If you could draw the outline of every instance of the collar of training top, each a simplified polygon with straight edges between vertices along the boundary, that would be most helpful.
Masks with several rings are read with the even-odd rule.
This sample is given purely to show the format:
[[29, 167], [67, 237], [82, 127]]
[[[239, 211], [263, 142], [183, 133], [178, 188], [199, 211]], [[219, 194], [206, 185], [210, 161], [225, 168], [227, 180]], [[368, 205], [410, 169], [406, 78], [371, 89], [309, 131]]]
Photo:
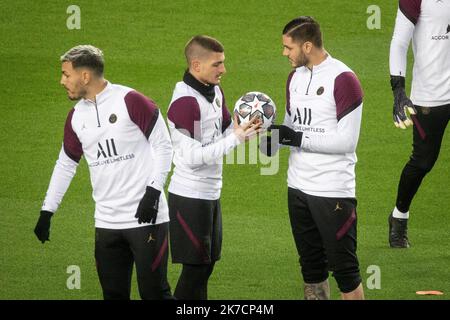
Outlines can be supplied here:
[[100, 104], [104, 101], [101, 101], [106, 97], [112, 87], [112, 85], [109, 81], [105, 79], [106, 85], [103, 89], [102, 91], [97, 94], [96, 93], [95, 99], [94, 101], [84, 98], [82, 99], [85, 101], [95, 104], [95, 103]]
[[204, 96], [208, 102], [212, 103], [214, 101], [215, 93], [215, 85], [209, 84], [211, 85], [206, 85], [197, 80], [191, 73], [187, 70], [184, 75], [183, 80], [186, 84], [190, 86]]

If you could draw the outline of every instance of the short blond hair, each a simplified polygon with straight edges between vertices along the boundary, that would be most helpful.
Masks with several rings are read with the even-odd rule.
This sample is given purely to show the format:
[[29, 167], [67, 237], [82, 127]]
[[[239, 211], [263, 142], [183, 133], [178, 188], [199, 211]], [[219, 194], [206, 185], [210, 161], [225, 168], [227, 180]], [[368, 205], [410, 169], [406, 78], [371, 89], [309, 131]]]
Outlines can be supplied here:
[[60, 62], [71, 62], [74, 69], [84, 67], [88, 68], [95, 72], [99, 76], [103, 76], [104, 66], [104, 58], [103, 53], [100, 49], [95, 47], [91, 45], [78, 45], [68, 50], [65, 54], [60, 57]]

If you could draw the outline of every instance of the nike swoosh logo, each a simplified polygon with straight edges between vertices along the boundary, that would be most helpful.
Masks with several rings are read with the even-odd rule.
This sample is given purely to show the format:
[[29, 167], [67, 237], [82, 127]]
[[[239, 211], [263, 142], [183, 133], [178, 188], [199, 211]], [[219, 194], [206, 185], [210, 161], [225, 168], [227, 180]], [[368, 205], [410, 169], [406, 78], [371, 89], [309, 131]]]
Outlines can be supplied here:
[[281, 142], [284, 143], [291, 142], [291, 140], [283, 138]]

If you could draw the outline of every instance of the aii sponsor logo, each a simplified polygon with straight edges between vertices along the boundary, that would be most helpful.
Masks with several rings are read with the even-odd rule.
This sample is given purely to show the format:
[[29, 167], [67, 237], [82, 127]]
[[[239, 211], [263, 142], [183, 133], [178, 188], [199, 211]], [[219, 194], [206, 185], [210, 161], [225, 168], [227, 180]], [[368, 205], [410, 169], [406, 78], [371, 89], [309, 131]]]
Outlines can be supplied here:
[[109, 157], [118, 156], [118, 155], [115, 144], [114, 139], [107, 139], [104, 144], [106, 145], [106, 150], [103, 146], [101, 142], [98, 142], [98, 149], [97, 156], [97, 160], [101, 157], [107, 158]]
[[319, 127], [314, 127], [314, 123], [311, 121], [313, 120], [312, 113], [312, 109], [310, 108], [297, 108], [293, 114], [293, 121], [294, 127], [296, 131], [315, 133], [325, 133], [326, 129]]
[[310, 125], [312, 120], [312, 110], [309, 108], [303, 108], [303, 113], [301, 110], [297, 109], [294, 115], [294, 121], [292, 122], [296, 123], [296, 122], [301, 125]]
[[107, 165], [127, 160], [133, 159], [135, 156], [134, 154], [120, 155], [118, 153], [114, 139], [107, 139], [103, 142], [98, 142], [97, 153], [97, 161], [88, 164], [91, 167], [95, 167], [100, 166]]

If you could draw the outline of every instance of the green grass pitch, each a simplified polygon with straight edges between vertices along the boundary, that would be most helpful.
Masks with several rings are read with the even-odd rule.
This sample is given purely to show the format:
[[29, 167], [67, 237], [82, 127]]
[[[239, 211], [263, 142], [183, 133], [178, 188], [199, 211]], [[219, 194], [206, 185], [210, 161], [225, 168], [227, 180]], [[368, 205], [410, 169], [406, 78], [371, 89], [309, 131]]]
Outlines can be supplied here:
[[[51, 241], [43, 245], [34, 237], [33, 230], [61, 144], [65, 117], [72, 106], [60, 84], [60, 55], [76, 44], [92, 44], [104, 50], [106, 62], [106, 78], [113, 82], [133, 87], [154, 99], [165, 115], [175, 83], [181, 79], [185, 68], [183, 49], [187, 39], [196, 34], [208, 34], [221, 40], [225, 47], [227, 73], [222, 82], [230, 110], [238, 96], [253, 89], [269, 94], [278, 105], [278, 123], [284, 118], [285, 82], [290, 69], [287, 59], [282, 57], [281, 30], [289, 20], [299, 15], [313, 15], [322, 25], [325, 47], [331, 55], [343, 61], [357, 73], [365, 93], [363, 119], [358, 151], [357, 180], [359, 258], [367, 299], [436, 299], [416, 296], [416, 290], [442, 290], [445, 294], [437, 299], [448, 299], [450, 292], [449, 190], [448, 186], [450, 153], [449, 132], [445, 136], [439, 160], [434, 169], [426, 178], [411, 208], [410, 235], [412, 246], [409, 250], [391, 250], [387, 242], [387, 217], [394, 204], [399, 175], [411, 151], [411, 130], [403, 131], [394, 128], [391, 118], [392, 95], [389, 84], [388, 55], [398, 2], [392, 0], [290, 1], [203, 1], [117, 1], [45, 1], [5, 0], [0, 2], [0, 30], [2, 42], [0, 48], [0, 129], [0, 299], [102, 299], [101, 292], [95, 269], [93, 203], [87, 166], [83, 160], [59, 210], [52, 220]], [[278, 175], [260, 176], [260, 165], [224, 165], [224, 180], [222, 197], [224, 236], [222, 260], [217, 265], [210, 281], [209, 292], [210, 299], [302, 299], [303, 295], [298, 260], [288, 221], [286, 175], [288, 151], [282, 150]], [[67, 30], [67, 6], [77, 4], [81, 10], [81, 30]], [[66, 286], [68, 265], [81, 267], [81, 290], [69, 290]], [[374, 4], [381, 8], [381, 29], [369, 30], [366, 25], [368, 6]], [[372, 265], [380, 266], [382, 288], [369, 290], [365, 284], [371, 275], [365, 271]], [[169, 263], [169, 281], [174, 288], [180, 267]], [[339, 298], [334, 280], [331, 278], [334, 300]], [[132, 297], [139, 298], [134, 281]], [[411, 69], [410, 60], [407, 83], [409, 88]]]

